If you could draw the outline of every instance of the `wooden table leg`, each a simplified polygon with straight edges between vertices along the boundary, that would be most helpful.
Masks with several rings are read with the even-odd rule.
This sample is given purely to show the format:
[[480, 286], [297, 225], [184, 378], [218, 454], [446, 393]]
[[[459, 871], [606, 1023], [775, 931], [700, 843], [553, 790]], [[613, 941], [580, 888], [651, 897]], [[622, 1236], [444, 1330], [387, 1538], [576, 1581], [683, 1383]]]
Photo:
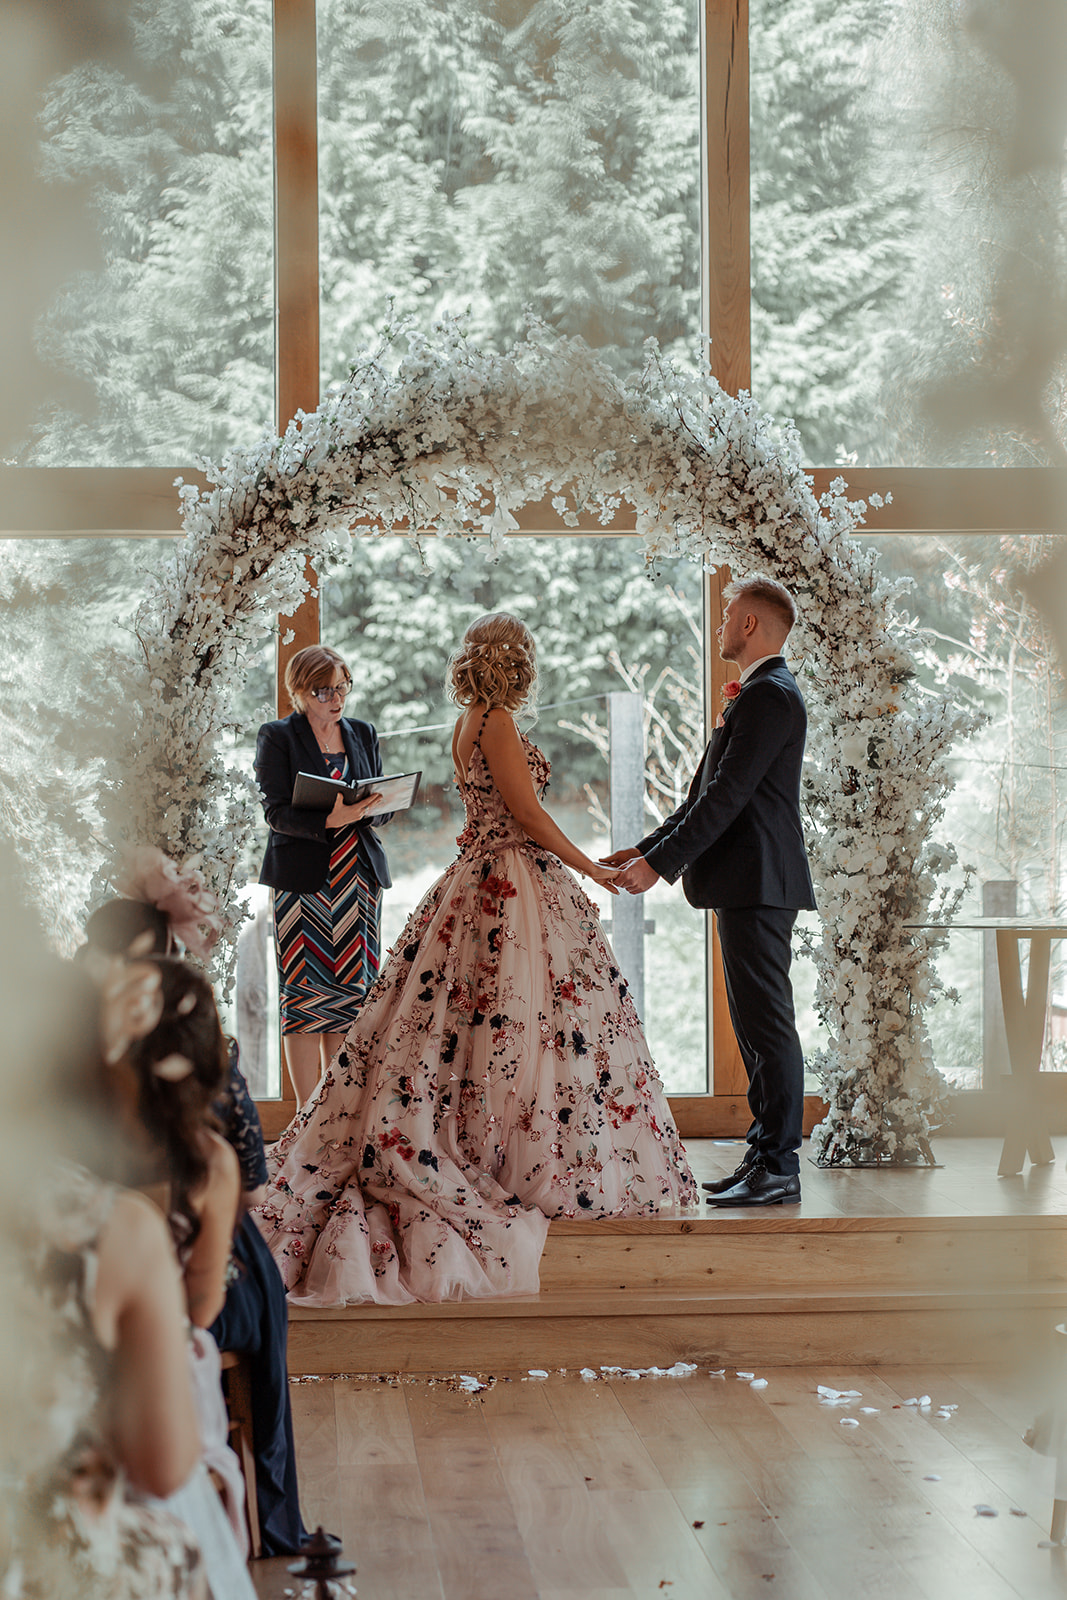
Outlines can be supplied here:
[[1049, 1135], [1042, 1125], [1037, 1096], [1041, 1057], [1047, 1021], [1051, 934], [1030, 933], [1029, 967], [1025, 995], [1022, 987], [1020, 936], [1009, 931], [996, 930], [998, 969], [1011, 1074], [1004, 1081], [1008, 1096], [1006, 1134], [997, 1175], [1018, 1175], [1028, 1154], [1033, 1165], [1049, 1164], [1056, 1159]]

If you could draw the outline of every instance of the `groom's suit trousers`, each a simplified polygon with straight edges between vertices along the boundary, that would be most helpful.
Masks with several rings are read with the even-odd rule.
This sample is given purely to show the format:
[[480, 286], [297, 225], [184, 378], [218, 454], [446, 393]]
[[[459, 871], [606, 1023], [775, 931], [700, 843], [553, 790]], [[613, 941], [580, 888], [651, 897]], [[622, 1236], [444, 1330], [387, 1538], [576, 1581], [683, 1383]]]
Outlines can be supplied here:
[[772, 1172], [790, 1176], [799, 1173], [798, 1151], [803, 1137], [804, 1072], [802, 1051], [795, 1023], [790, 973], [792, 931], [797, 912], [789, 908], [758, 906], [715, 910], [731, 1021], [749, 1081], [748, 1098], [752, 1121], [747, 1138]]

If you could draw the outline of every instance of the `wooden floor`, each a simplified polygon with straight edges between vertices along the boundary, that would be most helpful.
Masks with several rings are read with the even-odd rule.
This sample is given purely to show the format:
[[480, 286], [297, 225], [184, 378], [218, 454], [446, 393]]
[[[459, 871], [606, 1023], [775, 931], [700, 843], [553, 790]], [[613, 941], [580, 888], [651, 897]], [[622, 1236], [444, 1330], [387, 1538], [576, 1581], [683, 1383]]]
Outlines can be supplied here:
[[[342, 1536], [361, 1600], [764, 1600], [1061, 1600], [1067, 1592], [1067, 1549], [1045, 1549], [1052, 1494], [1045, 1463], [1021, 1441], [1039, 1398], [1047, 1398], [1048, 1373], [922, 1366], [777, 1368], [753, 1364], [759, 1388], [731, 1369], [722, 1375], [584, 1381], [574, 1373], [541, 1379], [499, 1374], [486, 1392], [471, 1396], [443, 1379], [305, 1380], [292, 1387], [305, 1516]], [[279, 1561], [252, 1564], [258, 1593], [267, 1600], [294, 1593], [294, 1581]], [[843, 1406], [820, 1401], [818, 1384], [860, 1393]], [[929, 1410], [905, 1403], [929, 1395]]]
[[[545, 1367], [669, 1365], [680, 1358], [712, 1366], [755, 1360], [782, 1365], [845, 1359], [862, 1362], [1013, 1360], [1067, 1313], [1067, 1172], [1062, 1159], [1014, 1178], [998, 1179], [999, 1140], [943, 1139], [934, 1146], [938, 1169], [822, 1170], [802, 1159], [802, 1205], [723, 1211], [705, 1207], [632, 1221], [557, 1221], [549, 1229], [538, 1296], [433, 1306], [291, 1309], [290, 1370], [297, 1374], [424, 1373]], [[687, 1149], [698, 1180], [731, 1172], [744, 1146], [707, 1140], [692, 1142]]]

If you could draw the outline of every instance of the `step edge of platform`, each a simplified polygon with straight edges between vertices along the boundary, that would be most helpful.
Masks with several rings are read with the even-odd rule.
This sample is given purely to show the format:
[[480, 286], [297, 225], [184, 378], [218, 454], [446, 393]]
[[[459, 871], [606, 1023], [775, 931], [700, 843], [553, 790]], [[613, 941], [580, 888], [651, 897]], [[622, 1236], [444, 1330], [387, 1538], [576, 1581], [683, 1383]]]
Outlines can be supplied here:
[[721, 1291], [713, 1295], [683, 1291], [647, 1292], [621, 1291], [536, 1296], [399, 1305], [352, 1304], [338, 1307], [289, 1306], [290, 1323], [354, 1322], [515, 1319], [691, 1315], [811, 1313], [830, 1314], [836, 1311], [868, 1311], [967, 1310], [1037, 1308], [1067, 1309], [1067, 1284], [1031, 1282], [994, 1290], [986, 1286], [935, 1291], [894, 1288], [850, 1292], [829, 1284], [823, 1293], [814, 1285], [797, 1291], [777, 1290], [761, 1295], [743, 1291]]
[[800, 1213], [778, 1209], [769, 1215], [765, 1210], [739, 1208], [736, 1212], [662, 1217], [581, 1219], [553, 1218], [548, 1231], [548, 1244], [555, 1238], [691, 1235], [721, 1236], [725, 1233], [774, 1233], [923, 1232], [950, 1229], [963, 1232], [984, 1231], [1067, 1231], [1067, 1213], [1040, 1216], [960, 1215], [851, 1217], [843, 1215], [828, 1217], [806, 1217]]

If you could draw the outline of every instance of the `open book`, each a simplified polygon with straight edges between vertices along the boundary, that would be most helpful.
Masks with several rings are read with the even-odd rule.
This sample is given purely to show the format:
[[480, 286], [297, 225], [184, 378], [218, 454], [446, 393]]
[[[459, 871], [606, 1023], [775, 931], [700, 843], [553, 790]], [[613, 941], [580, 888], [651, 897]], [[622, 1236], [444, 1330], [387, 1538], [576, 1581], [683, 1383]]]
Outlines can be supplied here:
[[365, 813], [363, 820], [370, 820], [377, 816], [407, 809], [413, 805], [418, 791], [421, 776], [421, 771], [361, 780], [351, 783], [302, 772], [297, 773], [292, 802], [294, 806], [326, 812], [331, 811], [339, 793], [343, 796], [347, 804], [354, 804], [377, 792], [382, 798], [372, 811]]

